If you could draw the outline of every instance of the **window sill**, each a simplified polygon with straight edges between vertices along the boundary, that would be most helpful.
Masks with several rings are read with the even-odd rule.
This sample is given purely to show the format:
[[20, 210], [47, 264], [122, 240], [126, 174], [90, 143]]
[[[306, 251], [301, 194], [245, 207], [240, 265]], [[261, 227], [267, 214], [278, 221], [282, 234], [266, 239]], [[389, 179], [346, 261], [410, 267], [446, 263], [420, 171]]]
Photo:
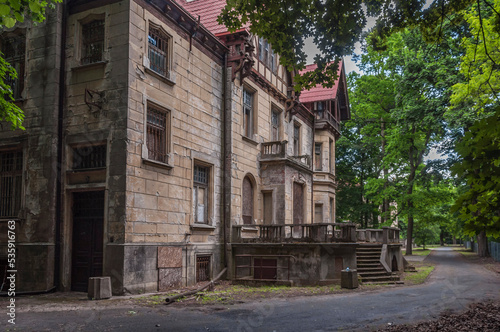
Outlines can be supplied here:
[[100, 61], [96, 62], [82, 65], [78, 65], [71, 68], [72, 71], [76, 71], [81, 70], [94, 68], [103, 67], [109, 62], [106, 61]]
[[146, 164], [159, 167], [162, 168], [167, 169], [169, 170], [173, 168], [174, 166], [170, 164], [164, 163], [157, 161], [149, 159], [144, 159], [143, 157], [143, 163]]
[[203, 230], [212, 231], [216, 229], [216, 227], [208, 224], [193, 224], [189, 227], [193, 230]]
[[[157, 78], [167, 84], [171, 86], [172, 86], [176, 84], [175, 79], [171, 79], [156, 72], [147, 67], [145, 67], [145, 71], [149, 74], [156, 77]], [[173, 73], [169, 72], [169, 76], [172, 76], [172, 74]]]
[[256, 141], [249, 137], [242, 135], [242, 139], [245, 141], [250, 143], [256, 146], [260, 143]]

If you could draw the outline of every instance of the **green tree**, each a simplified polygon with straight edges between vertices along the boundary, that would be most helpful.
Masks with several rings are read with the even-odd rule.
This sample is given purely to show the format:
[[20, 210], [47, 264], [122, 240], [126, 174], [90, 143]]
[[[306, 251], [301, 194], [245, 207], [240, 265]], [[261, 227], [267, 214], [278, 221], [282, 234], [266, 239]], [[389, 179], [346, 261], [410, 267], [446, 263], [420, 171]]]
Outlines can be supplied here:
[[[463, 139], [458, 143], [456, 149], [461, 159], [453, 168], [454, 173], [466, 182], [466, 189], [459, 197], [453, 209], [458, 213], [464, 224], [464, 234], [477, 237], [478, 243], [478, 252], [480, 256], [489, 256], [487, 241], [487, 236], [495, 237], [500, 235], [500, 221], [499, 217], [500, 205], [498, 195], [500, 188], [500, 150], [498, 122], [500, 118], [500, 75], [498, 69], [500, 62], [500, 0], [494, 0], [492, 5], [479, 3], [465, 12], [464, 16], [470, 28], [470, 36], [463, 38], [462, 43], [466, 50], [460, 69], [466, 78], [465, 82], [453, 86], [452, 106], [448, 112], [448, 117], [455, 120], [458, 126], [462, 126], [465, 132]], [[458, 113], [457, 109], [467, 110]]]
[[389, 0], [357, 0], [353, 1], [337, 0], [307, 0], [295, 1], [273, 0], [266, 1], [256, 0], [228, 0], [226, 6], [218, 19], [219, 23], [224, 24], [232, 31], [248, 25], [251, 32], [268, 40], [280, 57], [280, 63], [290, 70], [303, 68], [307, 57], [303, 50], [305, 38], [312, 38], [320, 53], [314, 57], [319, 69], [309, 72], [296, 79], [298, 92], [304, 87], [311, 87], [317, 83], [331, 86], [337, 73], [338, 58], [352, 53], [355, 43], [360, 40], [368, 17], [378, 17], [372, 41], [376, 42], [381, 41], [392, 32], [411, 26], [419, 25], [426, 28], [426, 36], [430, 38], [438, 36], [443, 19], [467, 7], [473, 0], [435, 0], [425, 9], [426, 0], [393, 1]]
[[[0, 2], [0, 28], [4, 29], [14, 27], [17, 22], [31, 21], [35, 23], [42, 22], [45, 18], [45, 13], [46, 9], [52, 7], [56, 4], [63, 0], [4, 0]], [[22, 123], [24, 119], [24, 115], [21, 109], [13, 103], [13, 92], [11, 88], [5, 81], [6, 78], [17, 78], [17, 74], [15, 70], [9, 63], [4, 60], [2, 55], [0, 58], [0, 90], [3, 97], [0, 97], [0, 121], [6, 121], [11, 123], [12, 129], [23, 128]]]

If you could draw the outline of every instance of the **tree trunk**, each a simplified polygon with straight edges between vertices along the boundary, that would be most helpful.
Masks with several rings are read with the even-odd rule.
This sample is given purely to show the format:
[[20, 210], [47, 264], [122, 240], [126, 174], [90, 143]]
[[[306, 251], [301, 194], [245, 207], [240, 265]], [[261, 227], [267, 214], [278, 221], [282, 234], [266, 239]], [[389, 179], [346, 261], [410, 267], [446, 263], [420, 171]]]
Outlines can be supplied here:
[[490, 255], [488, 247], [488, 243], [485, 231], [483, 229], [477, 236], [478, 249], [478, 253], [477, 253], [479, 257], [490, 257]]
[[440, 232], [440, 246], [444, 246], [444, 230], [441, 229]]

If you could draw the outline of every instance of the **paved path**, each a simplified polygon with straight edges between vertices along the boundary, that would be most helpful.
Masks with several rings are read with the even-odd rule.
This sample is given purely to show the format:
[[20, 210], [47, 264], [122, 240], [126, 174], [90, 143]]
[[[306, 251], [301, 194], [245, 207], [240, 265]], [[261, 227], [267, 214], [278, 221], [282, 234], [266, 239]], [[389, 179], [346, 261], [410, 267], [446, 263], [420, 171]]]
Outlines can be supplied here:
[[500, 276], [479, 266], [468, 262], [457, 253], [448, 248], [439, 248], [432, 251], [428, 258], [438, 265], [426, 284], [412, 287], [397, 287], [369, 292], [355, 293], [344, 295], [331, 295], [282, 299], [275, 299], [229, 306], [215, 310], [213, 306], [202, 308], [176, 308], [175, 304], [170, 306], [145, 307], [129, 306], [107, 308], [60, 311], [34, 312], [18, 313], [16, 331], [164, 331], [304, 331], [371, 330], [393, 324], [409, 323], [438, 317], [443, 312], [464, 310], [472, 302], [487, 299], [500, 300]]

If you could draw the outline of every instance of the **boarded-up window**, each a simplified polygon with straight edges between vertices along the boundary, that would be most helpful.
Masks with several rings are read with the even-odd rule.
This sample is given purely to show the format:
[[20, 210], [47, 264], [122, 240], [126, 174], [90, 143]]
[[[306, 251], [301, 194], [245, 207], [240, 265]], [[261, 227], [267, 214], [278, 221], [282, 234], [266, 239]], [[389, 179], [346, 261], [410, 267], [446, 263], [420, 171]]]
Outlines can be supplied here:
[[330, 173], [334, 173], [333, 165], [334, 157], [333, 144], [333, 140], [330, 139], [329, 142], [329, 169]]
[[315, 158], [314, 163], [315, 161], [315, 170], [319, 171], [322, 170], [322, 143], [315, 143]]
[[295, 182], [293, 184], [293, 223], [296, 224], [303, 224], [304, 222], [304, 202], [303, 185], [299, 183]]
[[0, 152], [0, 217], [17, 217], [21, 206], [22, 179], [23, 161], [23, 155], [22, 151], [9, 151], [7, 152]]
[[72, 161], [73, 159], [73, 169], [77, 170], [82, 169], [88, 169], [101, 168], [106, 167], [106, 144], [100, 145], [86, 146], [78, 147], [74, 147], [73, 150]]
[[254, 208], [253, 201], [254, 201], [253, 196], [254, 195], [253, 190], [253, 186], [251, 181], [248, 176], [244, 178], [243, 182], [242, 195], [243, 195], [242, 200], [242, 216], [244, 224], [253, 224], [253, 212]]
[[251, 138], [252, 138], [253, 134], [253, 93], [245, 89], [243, 91], [243, 118], [244, 136]]
[[265, 224], [269, 225], [273, 223], [273, 205], [272, 192], [264, 192], [263, 195], [263, 214], [264, 224]]
[[274, 280], [277, 279], [277, 259], [273, 259], [255, 258], [254, 261], [254, 279]]
[[81, 60], [82, 64], [89, 64], [101, 61], [103, 60], [104, 42], [104, 20], [95, 20], [86, 24], [82, 25], [82, 53]]
[[169, 77], [169, 61], [168, 57], [169, 47], [170, 38], [160, 29], [150, 25], [149, 29], [148, 38], [148, 54], [150, 69], [163, 76]]
[[316, 224], [317, 223], [322, 223], [323, 221], [323, 205], [321, 204], [315, 204], [315, 216], [314, 216]]
[[211, 257], [209, 256], [197, 256], [196, 259], [196, 280], [197, 282], [208, 281], [210, 280], [210, 267]]
[[209, 167], [205, 167], [197, 165], [194, 166], [193, 183], [193, 198], [194, 214], [195, 222], [200, 223], [208, 223], [208, 207], [209, 185]]
[[147, 115], [147, 138], [148, 158], [157, 161], [164, 163], [168, 163], [168, 148], [169, 144], [168, 139], [168, 112], [148, 104]]
[[24, 31], [19, 29], [12, 33], [3, 33], [1, 40], [1, 51], [5, 60], [14, 68], [17, 74], [17, 78], [15, 78], [7, 74], [3, 81], [12, 89], [14, 99], [21, 99], [21, 94], [24, 88], [25, 62], [26, 39]]
[[334, 199], [332, 198], [330, 198], [330, 220], [331, 222], [335, 222], [335, 210]]

